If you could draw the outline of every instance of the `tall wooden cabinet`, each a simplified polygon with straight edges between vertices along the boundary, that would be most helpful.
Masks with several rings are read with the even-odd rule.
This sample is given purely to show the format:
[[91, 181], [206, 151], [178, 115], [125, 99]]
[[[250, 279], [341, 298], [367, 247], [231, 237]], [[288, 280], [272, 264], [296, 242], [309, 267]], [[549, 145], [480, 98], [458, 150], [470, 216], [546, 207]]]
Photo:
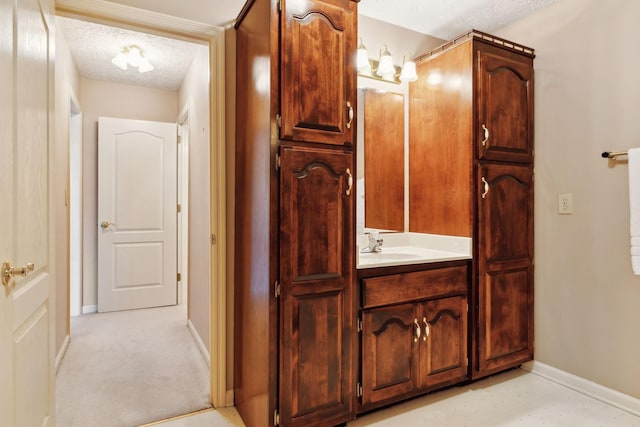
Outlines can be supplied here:
[[533, 49], [476, 31], [472, 31], [417, 59], [419, 80], [410, 86], [410, 231], [471, 237], [474, 245], [470, 319], [470, 377], [479, 378], [514, 366], [533, 359]]
[[354, 278], [354, 120], [356, 100], [354, 63], [357, 31], [357, 3], [349, 0], [253, 0], [245, 5], [236, 23], [236, 97], [235, 280], [234, 393], [235, 405], [247, 426], [329, 426], [347, 422], [353, 415], [353, 348], [355, 337]]

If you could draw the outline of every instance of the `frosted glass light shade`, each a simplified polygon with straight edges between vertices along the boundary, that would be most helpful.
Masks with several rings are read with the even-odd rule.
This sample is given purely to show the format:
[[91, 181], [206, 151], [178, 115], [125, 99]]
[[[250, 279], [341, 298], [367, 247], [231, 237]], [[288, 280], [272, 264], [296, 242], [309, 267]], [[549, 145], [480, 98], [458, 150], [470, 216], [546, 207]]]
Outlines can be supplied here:
[[416, 66], [415, 62], [411, 61], [406, 61], [402, 67], [401, 73], [399, 78], [401, 82], [413, 82], [418, 79], [416, 70]]
[[383, 54], [380, 58], [377, 74], [380, 76], [387, 76], [395, 74], [395, 69], [391, 55], [387, 51], [387, 55]]

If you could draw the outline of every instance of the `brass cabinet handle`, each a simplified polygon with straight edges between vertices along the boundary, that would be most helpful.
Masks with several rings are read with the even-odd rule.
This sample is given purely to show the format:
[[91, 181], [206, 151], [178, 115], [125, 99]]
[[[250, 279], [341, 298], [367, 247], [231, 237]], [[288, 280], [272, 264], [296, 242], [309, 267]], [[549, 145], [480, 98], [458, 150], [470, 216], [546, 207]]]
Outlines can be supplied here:
[[418, 318], [414, 319], [414, 324], [416, 328], [415, 330], [416, 334], [415, 339], [414, 337], [414, 342], [418, 342], [419, 339], [421, 335], [421, 328], [418, 322]]
[[353, 177], [349, 167], [346, 169], [346, 173], [348, 177], [347, 181], [348, 185], [346, 192], [346, 196], [350, 196], [352, 190], [353, 184]]
[[430, 325], [427, 321], [426, 317], [423, 317], [424, 331], [423, 341], [427, 342], [427, 338], [430, 334]]
[[103, 230], [108, 228], [108, 227], [116, 225], [115, 223], [111, 223], [108, 221], [103, 221], [100, 225], [100, 226]]
[[489, 131], [485, 125], [483, 122], [482, 127], [484, 133], [484, 137], [482, 141], [482, 145], [485, 146], [488, 141], [490, 136]]
[[347, 102], [347, 112], [348, 120], [347, 125], [346, 125], [349, 130], [351, 127], [354, 116], [354, 111], [352, 106], [350, 102]]
[[8, 286], [13, 276], [26, 276], [33, 271], [34, 271], [35, 267], [33, 263], [28, 263], [22, 267], [12, 267], [10, 261], [5, 261], [2, 265], [2, 282], [4, 286]]
[[490, 188], [489, 185], [489, 184], [483, 176], [481, 179], [484, 184], [484, 191], [481, 196], [484, 199], [488, 193]]

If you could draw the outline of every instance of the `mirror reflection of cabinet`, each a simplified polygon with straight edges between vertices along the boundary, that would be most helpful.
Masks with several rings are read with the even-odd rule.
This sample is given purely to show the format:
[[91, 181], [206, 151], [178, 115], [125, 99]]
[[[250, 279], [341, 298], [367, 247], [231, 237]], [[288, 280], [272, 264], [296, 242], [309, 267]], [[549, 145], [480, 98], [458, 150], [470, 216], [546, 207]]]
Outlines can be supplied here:
[[364, 181], [359, 187], [364, 190], [364, 227], [385, 230], [404, 231], [405, 199], [405, 99], [403, 94], [368, 88], [359, 90], [360, 111], [361, 117], [359, 121], [359, 155], [363, 162], [359, 174]]

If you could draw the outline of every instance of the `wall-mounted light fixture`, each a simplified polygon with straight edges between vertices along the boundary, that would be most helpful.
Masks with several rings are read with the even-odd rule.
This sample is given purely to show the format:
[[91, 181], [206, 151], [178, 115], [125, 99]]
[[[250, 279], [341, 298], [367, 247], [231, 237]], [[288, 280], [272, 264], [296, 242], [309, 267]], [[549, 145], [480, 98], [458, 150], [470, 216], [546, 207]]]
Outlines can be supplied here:
[[416, 65], [411, 59], [407, 60], [404, 56], [402, 67], [395, 66], [391, 55], [386, 45], [380, 50], [379, 59], [375, 60], [370, 59], [366, 48], [363, 43], [362, 38], [360, 38], [357, 50], [357, 66], [358, 74], [367, 77], [374, 78], [395, 83], [408, 82], [412, 82], [417, 80]]
[[138, 72], [141, 73], [147, 72], [153, 70], [154, 68], [144, 54], [143, 50], [137, 45], [130, 45], [123, 48], [117, 56], [112, 59], [112, 63], [125, 72], [130, 64], [133, 67], [138, 68]]

